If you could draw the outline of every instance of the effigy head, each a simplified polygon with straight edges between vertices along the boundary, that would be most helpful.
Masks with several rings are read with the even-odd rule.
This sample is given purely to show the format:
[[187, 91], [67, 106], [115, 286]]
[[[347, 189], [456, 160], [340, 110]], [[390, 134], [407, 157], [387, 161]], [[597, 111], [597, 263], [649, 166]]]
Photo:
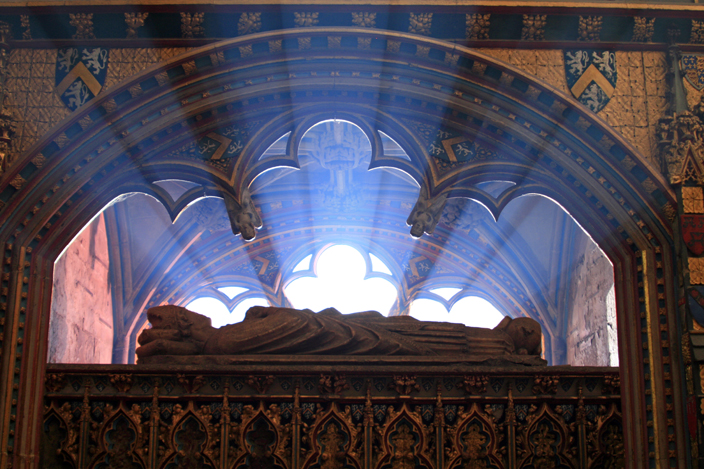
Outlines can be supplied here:
[[522, 355], [540, 355], [542, 351], [542, 330], [540, 324], [535, 320], [531, 318], [515, 318], [505, 326], [504, 330], [512, 339], [514, 343], [516, 353]]

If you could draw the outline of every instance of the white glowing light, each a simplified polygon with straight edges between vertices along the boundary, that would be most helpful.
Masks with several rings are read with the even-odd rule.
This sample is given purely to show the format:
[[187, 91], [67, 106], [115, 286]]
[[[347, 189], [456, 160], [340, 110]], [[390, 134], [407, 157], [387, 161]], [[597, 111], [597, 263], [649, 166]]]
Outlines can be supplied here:
[[[304, 277], [293, 281], [285, 289], [285, 293], [294, 308], [303, 309], [307, 308], [317, 312], [332, 306], [344, 314], [373, 310], [387, 315], [397, 296], [395, 287], [389, 281], [379, 278], [365, 279], [366, 267], [364, 259], [358, 251], [350, 246], [337, 245], [327, 249], [318, 259], [316, 271], [317, 277]], [[388, 267], [384, 266], [385, 270], [389, 272]]]
[[478, 297], [465, 297], [458, 301], [449, 312], [439, 302], [427, 299], [419, 299], [412, 302], [410, 310], [410, 315], [415, 318], [424, 321], [446, 322], [463, 324], [473, 327], [494, 328], [505, 317], [490, 302]]

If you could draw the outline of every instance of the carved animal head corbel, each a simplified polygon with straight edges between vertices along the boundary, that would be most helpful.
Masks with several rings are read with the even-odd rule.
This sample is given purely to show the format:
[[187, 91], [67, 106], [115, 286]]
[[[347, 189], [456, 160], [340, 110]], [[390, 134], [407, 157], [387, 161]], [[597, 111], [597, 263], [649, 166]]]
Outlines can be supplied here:
[[256, 231], [262, 227], [262, 220], [256, 209], [249, 192], [247, 188], [243, 188], [239, 203], [229, 192], [222, 192], [231, 226], [233, 234], [241, 234], [246, 241], [252, 241], [256, 236]]
[[415, 238], [419, 238], [425, 233], [430, 234], [433, 232], [439, 221], [447, 199], [447, 194], [444, 193], [434, 197], [430, 197], [427, 185], [423, 184], [421, 187], [418, 199], [412, 211], [407, 220], [407, 224], [411, 227], [411, 235]]

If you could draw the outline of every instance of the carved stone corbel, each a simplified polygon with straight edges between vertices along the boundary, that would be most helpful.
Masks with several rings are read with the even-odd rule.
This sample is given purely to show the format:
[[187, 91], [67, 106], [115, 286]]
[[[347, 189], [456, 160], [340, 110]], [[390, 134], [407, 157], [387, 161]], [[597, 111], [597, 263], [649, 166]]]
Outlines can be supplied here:
[[229, 192], [222, 192], [232, 229], [233, 235], [241, 234], [243, 238], [248, 241], [253, 240], [256, 236], [256, 230], [262, 227], [262, 220], [255, 207], [248, 189], [246, 187], [242, 192], [239, 203]]
[[429, 196], [429, 188], [425, 184], [421, 187], [418, 199], [412, 211], [407, 220], [407, 224], [411, 227], [411, 235], [415, 238], [419, 238], [425, 233], [430, 234], [433, 232], [439, 221], [447, 199], [447, 194], [445, 193], [433, 197]]

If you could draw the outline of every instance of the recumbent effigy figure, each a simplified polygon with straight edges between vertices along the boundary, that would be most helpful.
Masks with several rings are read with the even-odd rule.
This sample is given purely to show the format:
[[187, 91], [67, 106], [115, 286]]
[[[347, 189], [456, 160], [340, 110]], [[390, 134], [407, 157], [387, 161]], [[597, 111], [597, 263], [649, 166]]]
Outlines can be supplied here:
[[210, 318], [190, 311], [180, 306], [167, 305], [148, 309], [147, 315], [152, 327], [142, 332], [138, 338], [140, 346], [136, 351], [140, 363], [159, 363], [162, 356], [283, 355], [387, 356], [422, 356], [482, 358], [524, 356], [520, 363], [542, 365], [546, 363], [540, 358], [542, 337], [539, 322], [529, 318], [505, 319], [494, 329], [470, 327], [459, 324], [420, 321], [408, 316], [386, 317], [374, 311], [344, 315], [332, 308], [317, 313], [307, 310], [271, 307], [251, 307], [242, 322], [218, 328], [212, 328]]

